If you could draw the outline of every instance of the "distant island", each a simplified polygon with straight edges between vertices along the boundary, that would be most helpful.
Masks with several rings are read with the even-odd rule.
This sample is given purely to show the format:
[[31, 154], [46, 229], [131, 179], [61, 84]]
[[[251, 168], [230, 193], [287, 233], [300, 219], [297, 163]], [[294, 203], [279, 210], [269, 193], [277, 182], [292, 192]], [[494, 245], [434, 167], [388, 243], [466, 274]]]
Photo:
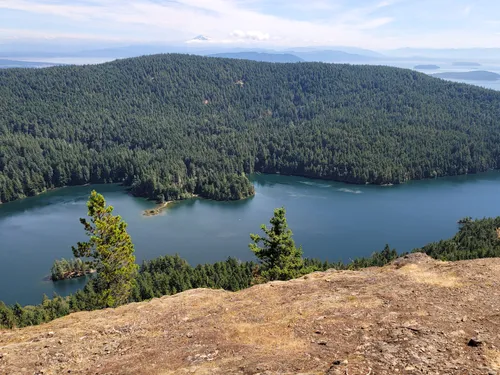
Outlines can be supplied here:
[[436, 73], [431, 75], [434, 77], [446, 79], [471, 80], [476, 81], [495, 81], [500, 80], [500, 74], [492, 72], [484, 71], [471, 71], [467, 72], [450, 72]]
[[417, 65], [413, 68], [415, 69], [424, 70], [433, 70], [440, 69], [440, 66], [429, 64], [427, 65]]
[[477, 67], [481, 66], [481, 64], [476, 62], [453, 62], [452, 66], [469, 67]]
[[222, 53], [210, 55], [208, 57], [226, 58], [239, 59], [257, 61], [263, 62], [284, 63], [293, 63], [302, 62], [306, 61], [299, 57], [292, 54], [284, 53], [285, 54], [273, 53], [247, 52], [239, 52], [235, 53]]

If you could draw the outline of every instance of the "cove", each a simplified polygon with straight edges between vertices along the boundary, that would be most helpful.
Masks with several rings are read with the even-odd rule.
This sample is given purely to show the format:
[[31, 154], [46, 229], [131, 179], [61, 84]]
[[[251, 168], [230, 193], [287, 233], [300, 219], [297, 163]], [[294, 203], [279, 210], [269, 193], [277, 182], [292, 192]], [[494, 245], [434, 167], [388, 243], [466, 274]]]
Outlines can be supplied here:
[[0, 299], [7, 303], [35, 304], [40, 302], [44, 293], [51, 297], [54, 292], [63, 295], [73, 292], [84, 285], [85, 279], [68, 280], [55, 283], [43, 280], [49, 273], [54, 260], [62, 257], [71, 258], [71, 246], [86, 238], [78, 218], [86, 216], [86, 202], [90, 191], [94, 189], [103, 194], [107, 200], [126, 221], [135, 246], [137, 262], [168, 254], [179, 254], [193, 265], [221, 260], [231, 256], [244, 260], [254, 259], [248, 247], [250, 232], [260, 232], [259, 225], [268, 222], [275, 207], [286, 206], [289, 225], [293, 230], [296, 243], [303, 246], [305, 256], [333, 261], [342, 260], [346, 262], [357, 257], [370, 255], [373, 251], [382, 250], [386, 242], [399, 251], [409, 251], [433, 241], [450, 237], [457, 231], [457, 220], [465, 216], [484, 217], [500, 215], [500, 171], [481, 174], [412, 182], [402, 185], [387, 187], [364, 185], [354, 185], [295, 177], [272, 175], [257, 175], [251, 176], [256, 188], [256, 197], [240, 202], [219, 202], [197, 199], [175, 203], [158, 216], [146, 217], [142, 215], [143, 210], [153, 208], [155, 203], [128, 195], [123, 187], [116, 185], [99, 185], [64, 188], [48, 192], [38, 196], [0, 205]]

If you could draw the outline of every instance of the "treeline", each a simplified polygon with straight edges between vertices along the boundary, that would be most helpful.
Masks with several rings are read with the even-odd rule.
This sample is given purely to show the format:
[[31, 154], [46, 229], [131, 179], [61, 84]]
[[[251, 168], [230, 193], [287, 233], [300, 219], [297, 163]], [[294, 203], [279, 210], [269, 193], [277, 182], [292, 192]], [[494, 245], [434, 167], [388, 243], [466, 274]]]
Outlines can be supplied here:
[[[194, 288], [211, 288], [235, 291], [247, 288], [253, 285], [259, 272], [257, 262], [241, 262], [231, 257], [226, 261], [192, 267], [179, 255], [174, 256], [165, 256], [149, 261], [144, 262], [140, 267], [129, 302], [138, 302], [166, 295], [170, 295]], [[44, 296], [41, 304], [34, 306], [22, 306], [18, 304], [8, 306], [0, 301], [0, 327], [9, 328], [37, 325], [79, 311], [90, 311], [103, 308], [102, 301], [99, 297], [101, 286], [98, 276], [93, 276], [83, 289], [67, 297], [62, 297], [55, 295], [52, 300]], [[383, 252], [376, 252], [370, 257], [362, 260], [358, 260], [348, 265], [338, 262], [334, 263], [312, 259], [304, 258], [304, 274], [317, 271], [324, 271], [330, 269], [351, 269], [385, 264], [392, 260], [392, 256], [388, 256]]]
[[421, 249], [415, 250], [424, 252], [433, 258], [451, 261], [495, 257], [500, 257], [500, 217], [495, 218], [487, 218], [475, 220], [467, 218], [460, 220], [459, 225], [459, 231], [453, 238], [432, 243], [425, 246]]
[[[251, 286], [252, 273], [256, 264], [252, 262], [246, 262], [242, 263], [234, 259], [230, 258], [226, 261], [192, 267], [184, 260], [177, 255], [162, 257], [143, 263], [139, 270], [129, 302], [137, 302], [153, 298], [177, 293], [192, 288], [223, 288], [227, 290], [235, 291]], [[51, 301], [45, 295], [41, 305], [23, 307], [18, 304], [7, 306], [0, 301], [0, 327], [21, 327], [40, 324], [68, 314], [72, 312], [83, 311], [89, 311], [103, 308], [103, 301], [99, 296], [102, 286], [98, 275], [92, 277], [83, 289], [65, 298], [56, 295]]]
[[208, 288], [223, 289], [231, 291], [236, 291], [247, 288], [252, 285], [253, 274], [255, 271], [256, 263], [252, 262], [240, 262], [234, 258], [230, 258], [224, 262], [219, 262], [212, 264], [199, 265], [193, 268], [183, 259], [179, 255], [173, 256], [164, 256], [150, 261], [144, 262], [140, 268], [136, 283], [132, 292], [131, 300], [136, 302], [166, 295], [171, 295], [186, 290], [196, 288]]
[[476, 87], [439, 80], [413, 71], [379, 66], [356, 66], [316, 63], [280, 64], [180, 55], [157, 55], [124, 60], [93, 66], [68, 66], [43, 69], [6, 69], [0, 71], [0, 201], [4, 202], [36, 194], [50, 188], [89, 183], [121, 182], [130, 187], [133, 194], [159, 200], [183, 199], [194, 194], [219, 200], [244, 198], [253, 194], [253, 188], [246, 175], [255, 172], [288, 174], [357, 183], [401, 183], [408, 180], [478, 172], [500, 167], [500, 93]]

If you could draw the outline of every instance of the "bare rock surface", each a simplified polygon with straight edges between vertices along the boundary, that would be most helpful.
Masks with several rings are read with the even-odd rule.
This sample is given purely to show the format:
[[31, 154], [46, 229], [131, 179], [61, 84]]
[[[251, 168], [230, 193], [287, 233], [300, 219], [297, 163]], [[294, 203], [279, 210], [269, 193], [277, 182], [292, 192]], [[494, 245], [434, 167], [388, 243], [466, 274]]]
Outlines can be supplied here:
[[330, 271], [312, 274], [296, 280], [260, 285], [235, 293], [218, 290], [197, 289], [147, 302], [132, 304], [115, 309], [77, 313], [37, 327], [0, 331], [0, 374], [253, 374], [328, 374], [332, 375], [419, 374], [500, 374], [500, 258], [458, 262], [439, 262], [420, 254], [400, 259], [385, 267], [351, 271]]

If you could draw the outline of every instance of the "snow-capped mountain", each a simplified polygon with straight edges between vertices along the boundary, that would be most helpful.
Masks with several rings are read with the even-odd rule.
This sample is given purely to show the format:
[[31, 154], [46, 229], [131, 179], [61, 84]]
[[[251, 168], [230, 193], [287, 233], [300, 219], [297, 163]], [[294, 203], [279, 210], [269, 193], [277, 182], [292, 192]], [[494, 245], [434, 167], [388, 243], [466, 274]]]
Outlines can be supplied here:
[[199, 35], [194, 38], [188, 41], [189, 42], [197, 42], [210, 41], [211, 39], [210, 37], [203, 35]]

